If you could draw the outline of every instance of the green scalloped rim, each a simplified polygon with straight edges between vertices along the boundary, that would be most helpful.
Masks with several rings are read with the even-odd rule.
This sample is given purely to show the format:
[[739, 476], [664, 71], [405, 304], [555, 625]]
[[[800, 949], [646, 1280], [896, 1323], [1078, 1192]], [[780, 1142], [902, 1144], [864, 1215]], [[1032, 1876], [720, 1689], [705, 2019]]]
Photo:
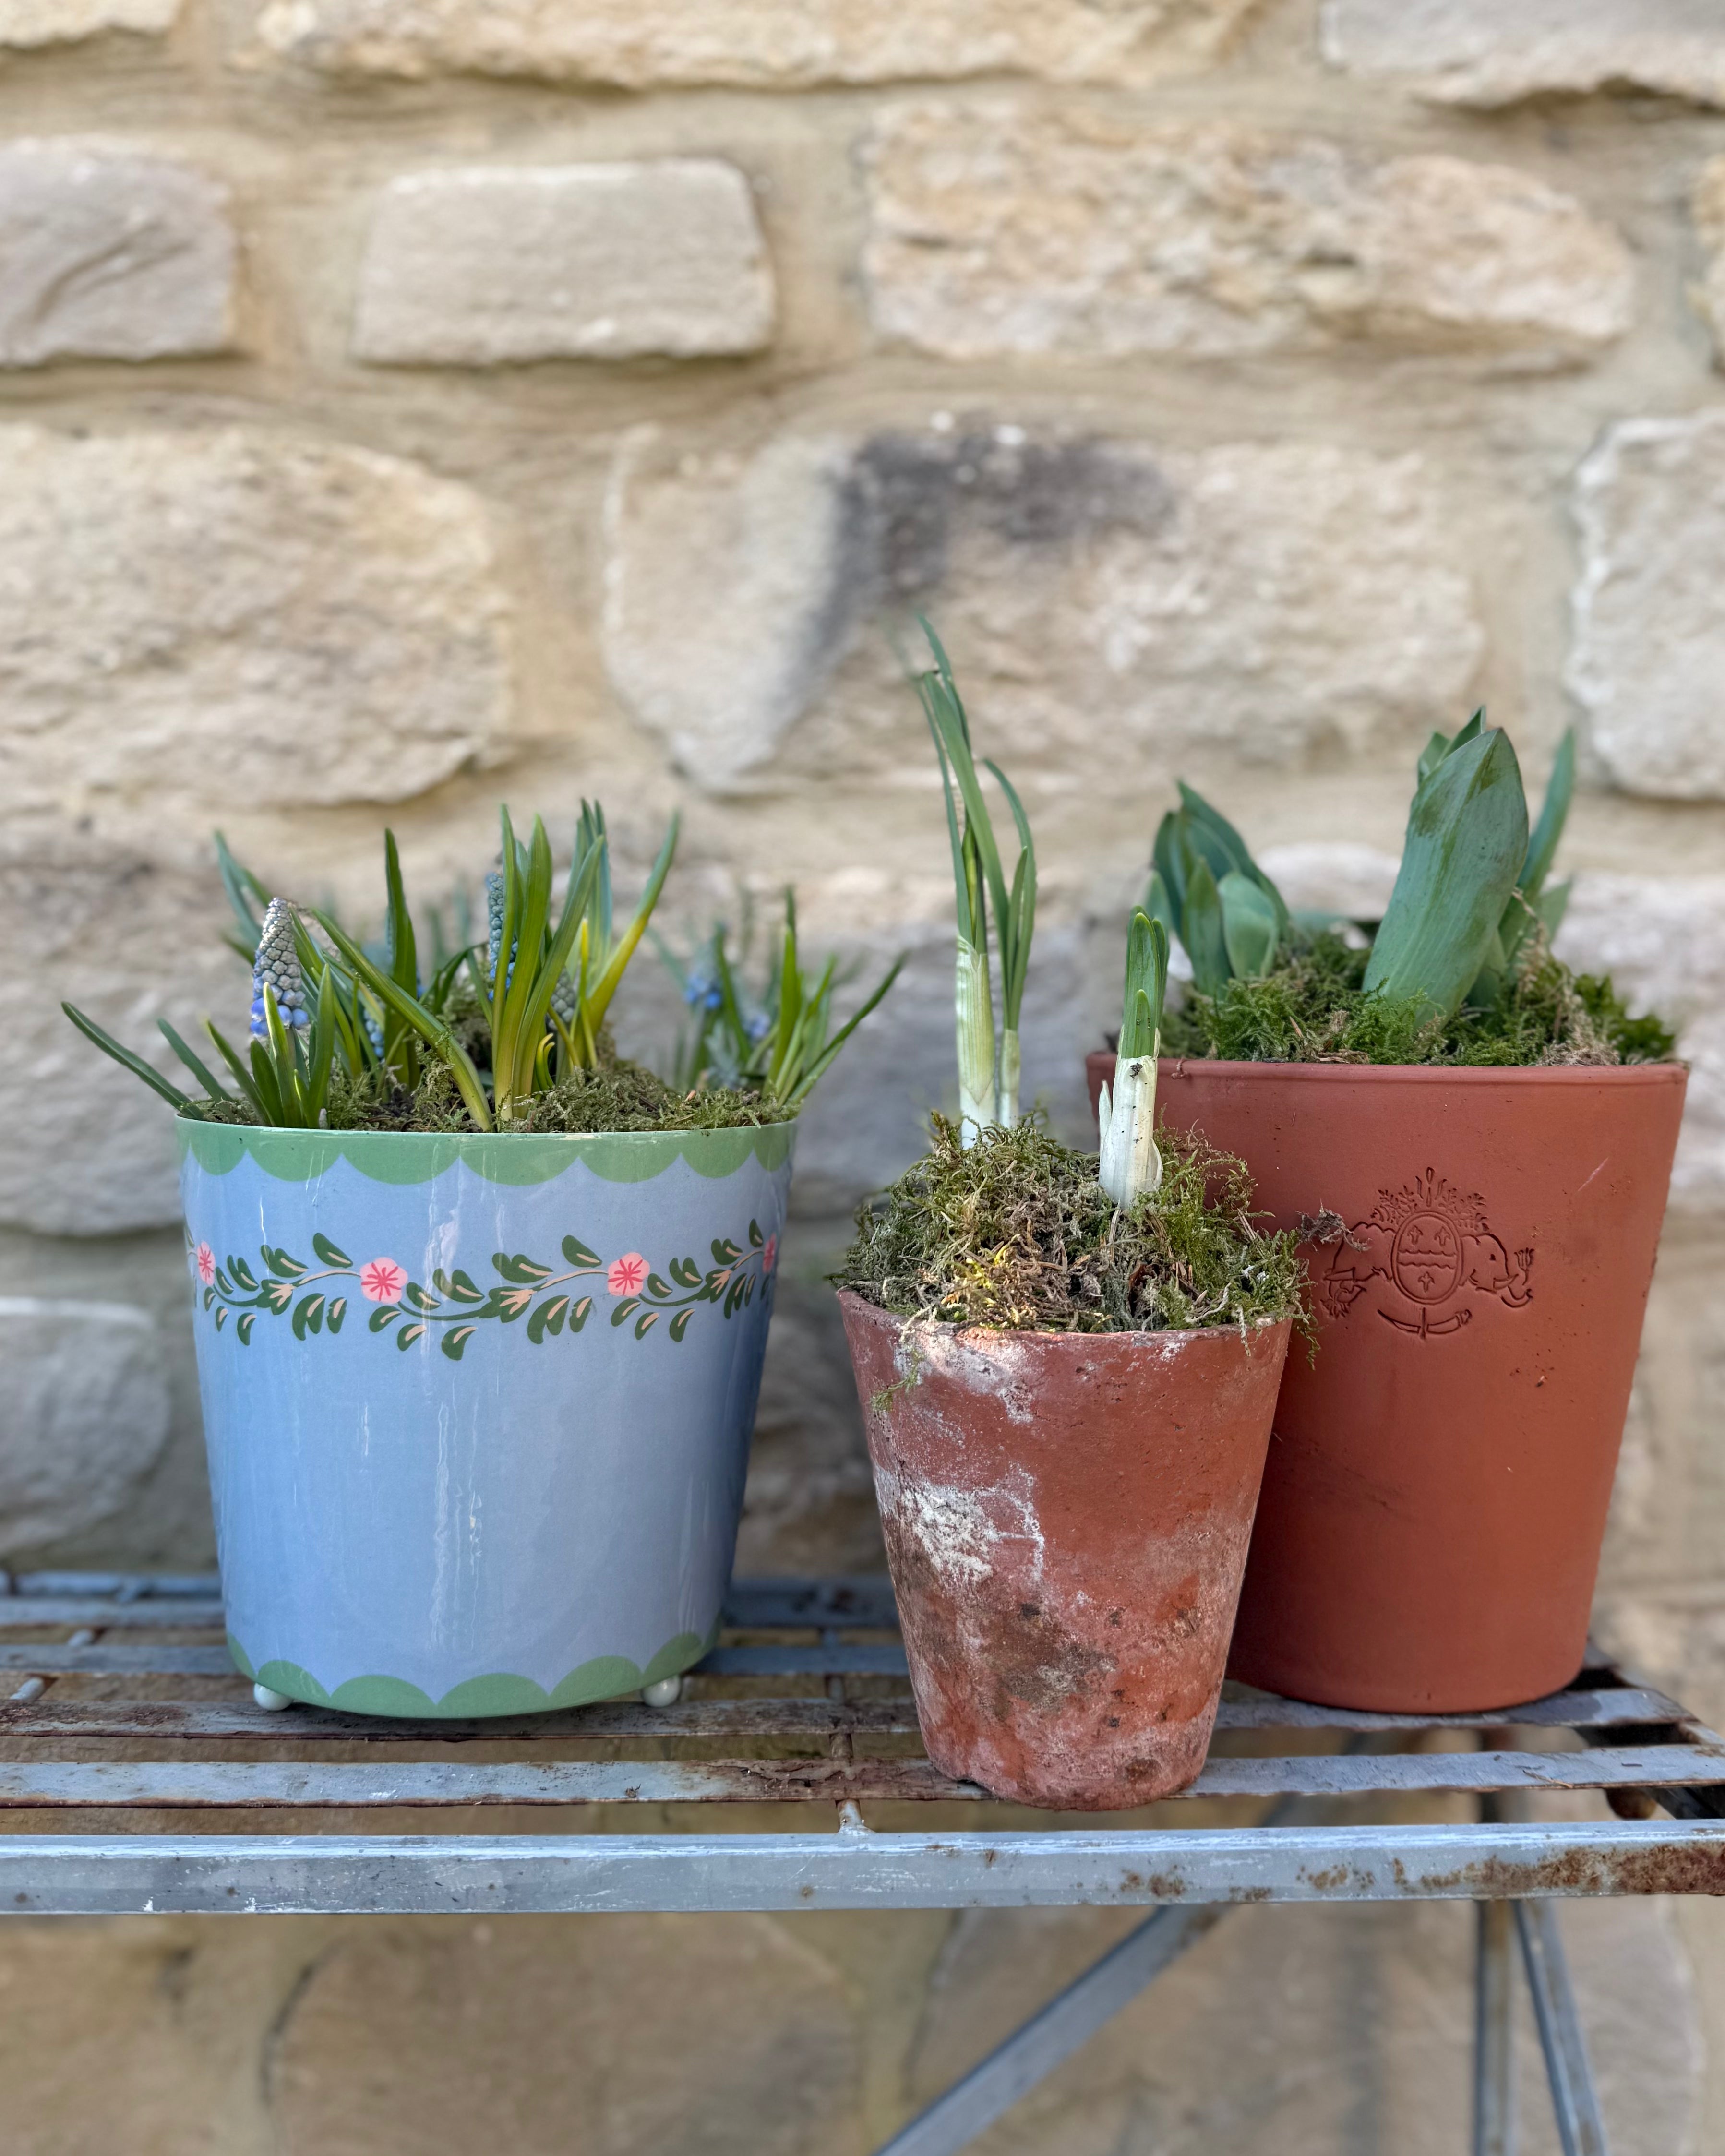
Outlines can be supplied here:
[[577, 1135], [449, 1134], [377, 1132], [340, 1132], [207, 1123], [182, 1116], [175, 1119], [182, 1159], [189, 1155], [210, 1175], [225, 1176], [249, 1156], [266, 1173], [285, 1182], [310, 1182], [343, 1159], [372, 1181], [395, 1186], [428, 1183], [458, 1162], [492, 1183], [521, 1187], [550, 1182], [578, 1162], [605, 1180], [623, 1184], [651, 1180], [681, 1158], [705, 1178], [721, 1179], [737, 1172], [752, 1157], [770, 1173], [791, 1158], [796, 1121], [706, 1131], [635, 1132]]
[[348, 1680], [331, 1692], [300, 1665], [278, 1658], [255, 1667], [236, 1636], [227, 1635], [229, 1653], [240, 1675], [302, 1703], [380, 1717], [475, 1719], [546, 1712], [616, 1697], [685, 1671], [703, 1658], [717, 1643], [721, 1623], [716, 1618], [706, 1638], [687, 1631], [666, 1642], [644, 1669], [624, 1656], [593, 1657], [571, 1671], [549, 1692], [534, 1680], [501, 1672], [467, 1680], [436, 1701], [406, 1680], [372, 1675]]

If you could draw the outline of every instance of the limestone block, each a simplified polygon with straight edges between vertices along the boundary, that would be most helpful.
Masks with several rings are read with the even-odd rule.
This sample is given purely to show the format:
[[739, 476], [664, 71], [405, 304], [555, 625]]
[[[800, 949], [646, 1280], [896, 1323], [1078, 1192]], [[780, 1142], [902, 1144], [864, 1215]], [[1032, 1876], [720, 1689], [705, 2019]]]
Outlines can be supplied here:
[[133, 1304], [28, 1296], [0, 1297], [0, 1361], [6, 1391], [5, 1444], [0, 1446], [0, 1558], [88, 1530], [120, 1511], [161, 1455], [169, 1433], [172, 1409], [161, 1344], [150, 1312]]
[[187, 1038], [200, 1037], [199, 1015], [210, 1012], [232, 1039], [244, 1031], [249, 983], [239, 961], [220, 944], [224, 909], [216, 876], [191, 877], [122, 855], [91, 859], [61, 850], [13, 848], [0, 852], [0, 1222], [59, 1235], [95, 1235], [172, 1223], [179, 1218], [172, 1109], [78, 1034], [59, 1009], [64, 997], [166, 1071], [179, 1070], [155, 1024], [163, 1016]]
[[620, 446], [607, 491], [603, 637], [610, 677], [638, 720], [663, 737], [683, 767], [708, 786], [722, 787], [765, 759], [806, 706], [814, 680], [831, 659], [829, 615], [844, 577], [842, 501], [848, 462], [845, 444], [823, 438], [781, 437], [755, 456], [672, 454], [660, 429], [634, 429]]
[[1672, 1203], [1694, 1210], [1725, 1205], [1725, 876], [1676, 878], [1588, 872], [1576, 875], [1568, 911], [1556, 945], [1558, 954], [1579, 971], [1609, 974], [1635, 1011], [1655, 1010], [1677, 1029], [1680, 1054], [1692, 1064], [1685, 1118], [1673, 1178]]
[[1579, 471], [1574, 506], [1582, 542], [1582, 572], [1573, 596], [1573, 643], [1566, 682], [1589, 717], [1593, 745], [1612, 777], [1629, 792], [1670, 799], [1725, 799], [1725, 717], [1718, 688], [1725, 666], [1725, 618], [1718, 605], [1717, 565], [1725, 545], [1725, 410], [1708, 409], [1683, 418], [1628, 420], [1612, 428]]
[[257, 21], [264, 45], [299, 63], [332, 71], [420, 77], [452, 72], [599, 82], [634, 90], [707, 84], [779, 88], [1019, 72], [1067, 80], [1141, 84], [1204, 66], [1220, 55], [1260, 0], [801, 0], [794, 8], [767, 0], [589, 0], [578, 8], [563, 0], [266, 0]]
[[1435, 725], [1453, 727], [1483, 644], [1462, 533], [1423, 460], [1294, 441], [1165, 451], [1137, 442], [952, 424], [925, 431], [781, 436], [751, 453], [639, 434], [619, 452], [608, 500], [603, 649], [611, 680], [637, 720], [665, 739], [691, 777], [714, 789], [777, 778], [899, 771], [927, 751], [880, 609], [929, 608], [989, 711], [992, 738], [1014, 767], [1081, 773], [1106, 740], [1112, 783], [1133, 785], [1194, 746], [1289, 764], [1320, 748], [1353, 752], [1383, 737], [1403, 749]]
[[1346, 920], [1368, 921], [1383, 918], [1400, 866], [1399, 858], [1356, 842], [1297, 842], [1266, 849], [1256, 856], [1266, 873], [1276, 882], [1290, 909], [1327, 913]]
[[191, 167], [96, 142], [20, 141], [0, 147], [0, 366], [25, 367], [64, 357], [138, 360], [218, 352], [231, 342], [236, 248], [223, 187]]
[[1692, 210], [1697, 235], [1705, 254], [1703, 276], [1692, 295], [1698, 310], [1712, 328], [1720, 362], [1725, 365], [1725, 157], [1712, 160], [1702, 168], [1692, 197]]
[[1575, 201], [1514, 167], [1431, 154], [1375, 162], [1332, 141], [1215, 124], [1147, 129], [1095, 110], [1058, 111], [999, 100], [963, 105], [936, 100], [901, 105], [882, 118], [867, 146], [871, 221], [865, 258], [873, 320], [880, 331], [953, 360], [1011, 352], [1239, 354], [1317, 347], [1357, 336], [1393, 344], [1452, 344], [1548, 362], [1586, 353], [1623, 333], [1631, 321], [1634, 273], [1623, 241]]
[[72, 817], [97, 809], [147, 824], [164, 811], [203, 819], [234, 808], [403, 800], [445, 779], [494, 746], [509, 718], [509, 605], [496, 578], [494, 540], [483, 506], [470, 490], [393, 457], [246, 429], [71, 436], [22, 424], [0, 429], [0, 799], [12, 814], [48, 808]]
[[143, 34], [161, 34], [172, 28], [178, 15], [180, 0], [0, 0], [0, 48], [27, 49], [80, 40], [110, 29]]
[[384, 190], [372, 225], [362, 276], [355, 335], [357, 353], [370, 362], [490, 365], [558, 357], [621, 358], [644, 354], [716, 355], [753, 352], [770, 340], [775, 305], [773, 275], [747, 178], [734, 167], [716, 159], [688, 159], [510, 169], [475, 167], [405, 174]]
[[1510, 6], [1496, 0], [1326, 0], [1322, 20], [1324, 54], [1332, 64], [1361, 74], [1409, 76], [1423, 96], [1487, 107], [1551, 93], [1584, 94], [1625, 85], [1713, 105], [1725, 104], [1725, 18], [1713, 0], [1517, 0]]
[[795, 1925], [756, 1916], [616, 1917], [599, 1927], [528, 1917], [391, 1935], [375, 1925], [352, 1934], [318, 1964], [286, 2015], [264, 2070], [277, 2145], [288, 2156], [379, 2156], [379, 2152], [499, 2148], [515, 2156], [563, 2156], [574, 2133], [583, 2156], [637, 2156], [649, 2149], [706, 2156], [827, 2156], [858, 2097], [859, 2045], [843, 1988], [829, 1965], [798, 1938]]

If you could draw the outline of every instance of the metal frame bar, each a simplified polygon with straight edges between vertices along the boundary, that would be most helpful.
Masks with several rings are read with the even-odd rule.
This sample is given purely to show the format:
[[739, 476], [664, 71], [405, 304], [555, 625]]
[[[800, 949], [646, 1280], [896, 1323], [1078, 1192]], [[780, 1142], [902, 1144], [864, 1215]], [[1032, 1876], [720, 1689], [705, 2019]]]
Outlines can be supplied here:
[[1605, 2130], [1553, 1909], [1542, 1902], [1517, 1902], [1512, 1907], [1544, 2058], [1563, 2156], [1609, 2156]]
[[1690, 1825], [1618, 1821], [1599, 1824], [1015, 1831], [930, 1835], [843, 1825], [836, 1834], [747, 1835], [23, 1835], [0, 1838], [0, 1910], [28, 1914], [641, 1912], [1179, 1905], [1541, 1897], [1725, 1891], [1725, 1820]]
[[1476, 1905], [1476, 2028], [1473, 2139], [1474, 2156], [1515, 2156], [1515, 2098], [1513, 2035], [1514, 1904], [1482, 1900]]

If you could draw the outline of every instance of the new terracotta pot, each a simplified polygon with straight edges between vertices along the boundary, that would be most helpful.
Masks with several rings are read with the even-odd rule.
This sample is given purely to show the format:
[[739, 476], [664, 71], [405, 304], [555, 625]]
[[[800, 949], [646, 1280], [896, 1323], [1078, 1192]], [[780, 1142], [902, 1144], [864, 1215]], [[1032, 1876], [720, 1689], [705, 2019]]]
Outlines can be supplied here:
[[1289, 1327], [1083, 1335], [1011, 1332], [911, 1322], [845, 1292], [839, 1297], [867, 1430], [888, 1557], [925, 1745], [937, 1767], [1002, 1797], [1045, 1808], [1089, 1810], [1139, 1805], [1184, 1788], [1201, 1770], [1214, 1718]]
[[[1189, 1062], [1161, 1065], [1158, 1109], [1173, 1128], [1195, 1127], [1250, 1168], [1260, 1204], [1279, 1228], [1329, 1209], [1343, 1232], [1306, 1246], [1321, 1334], [1315, 1363], [1297, 1348], [1286, 1366], [1230, 1664], [1231, 1674], [1278, 1692], [1335, 1705], [1400, 1712], [1488, 1710], [1543, 1696], [1570, 1681], [1582, 1663], [1598, 1562], [1681, 1111], [1686, 1076], [1681, 1067], [1454, 1069]], [[1093, 1097], [1113, 1058], [1089, 1058]]]
[[732, 1564], [790, 1177], [794, 1127], [583, 1136], [332, 1132], [182, 1122], [178, 1126], [195, 1337], [222, 1582], [234, 1660], [245, 1674], [285, 1697], [370, 1714], [472, 1717], [536, 1712], [612, 1697], [682, 1672], [713, 1643]]

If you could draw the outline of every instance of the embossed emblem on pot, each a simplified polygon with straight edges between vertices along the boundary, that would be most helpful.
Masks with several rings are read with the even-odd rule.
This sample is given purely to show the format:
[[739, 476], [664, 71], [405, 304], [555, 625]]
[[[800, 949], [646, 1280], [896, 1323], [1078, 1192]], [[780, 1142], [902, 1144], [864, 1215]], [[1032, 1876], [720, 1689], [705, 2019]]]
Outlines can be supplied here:
[[1510, 1309], [1523, 1307], [1532, 1299], [1530, 1276], [1535, 1252], [1529, 1247], [1511, 1252], [1489, 1224], [1484, 1199], [1477, 1194], [1464, 1194], [1431, 1168], [1398, 1190], [1382, 1189], [1372, 1214], [1349, 1227], [1333, 1212], [1319, 1216], [1310, 1240], [1332, 1246], [1327, 1268], [1316, 1277], [1324, 1314], [1342, 1319], [1366, 1297], [1383, 1321], [1421, 1339], [1459, 1332], [1471, 1322], [1478, 1297], [1491, 1297]]

